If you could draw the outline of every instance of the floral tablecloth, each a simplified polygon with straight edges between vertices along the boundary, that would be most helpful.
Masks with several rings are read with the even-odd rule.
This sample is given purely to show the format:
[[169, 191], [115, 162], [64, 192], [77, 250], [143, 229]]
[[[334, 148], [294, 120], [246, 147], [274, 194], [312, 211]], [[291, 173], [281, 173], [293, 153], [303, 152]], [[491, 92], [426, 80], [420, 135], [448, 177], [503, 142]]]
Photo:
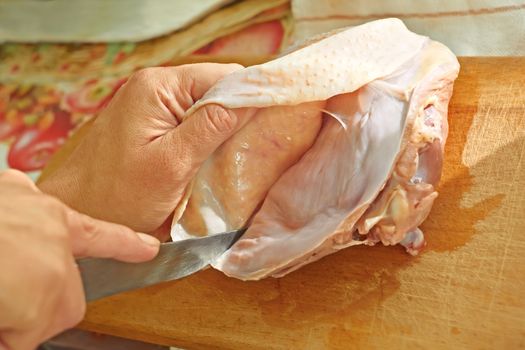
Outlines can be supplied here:
[[226, 7], [211, 14], [199, 22], [187, 28], [159, 38], [139, 43], [83, 44], [25, 44], [9, 43], [0, 46], [0, 169], [13, 168], [23, 171], [35, 179], [53, 154], [77, 127], [100, 112], [119, 88], [133, 72], [143, 67], [171, 65], [182, 57], [189, 57], [197, 55], [222, 56], [264, 56], [278, 53], [283, 46], [290, 31], [289, 5], [287, 0], [271, 0], [267, 1], [243, 1]]

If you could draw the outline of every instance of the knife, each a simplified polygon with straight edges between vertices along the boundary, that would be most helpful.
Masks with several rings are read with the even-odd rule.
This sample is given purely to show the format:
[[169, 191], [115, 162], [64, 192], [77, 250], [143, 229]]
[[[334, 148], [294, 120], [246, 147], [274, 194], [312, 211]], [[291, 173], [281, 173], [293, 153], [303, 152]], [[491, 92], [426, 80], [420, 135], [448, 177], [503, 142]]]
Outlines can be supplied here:
[[142, 263], [126, 263], [110, 259], [98, 258], [86, 258], [77, 260], [84, 288], [86, 298], [88, 302], [119, 293], [152, 285], [163, 282], [182, 278], [203, 269], [235, 243], [240, 236], [244, 233], [245, 229], [238, 230], [199, 238], [193, 238], [180, 241], [161, 244], [158, 255], [153, 260]]

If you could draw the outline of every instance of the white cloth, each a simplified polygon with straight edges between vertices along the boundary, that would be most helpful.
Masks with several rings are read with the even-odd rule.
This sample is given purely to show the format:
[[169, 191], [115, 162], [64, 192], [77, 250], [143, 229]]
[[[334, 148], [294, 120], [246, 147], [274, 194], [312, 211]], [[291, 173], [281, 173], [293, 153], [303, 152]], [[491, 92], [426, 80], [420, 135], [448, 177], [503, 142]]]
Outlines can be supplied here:
[[8, 41], [19, 42], [101, 42], [124, 41], [140, 41], [152, 38], [178, 30], [201, 18], [207, 14], [232, 1], [233, 0], [178, 0], [174, 1], [158, 0], [11, 0], [1, 0], [0, 5], [0, 42]]
[[445, 44], [458, 56], [502, 56], [525, 55], [525, 1], [521, 0], [408, 0], [332, 0], [328, 1], [310, 0], [292, 0], [292, 11], [295, 21], [295, 31], [292, 40], [302, 40], [316, 34], [341, 27], [352, 26], [380, 18], [395, 17], [402, 19], [409, 29], [419, 34], [425, 35]]

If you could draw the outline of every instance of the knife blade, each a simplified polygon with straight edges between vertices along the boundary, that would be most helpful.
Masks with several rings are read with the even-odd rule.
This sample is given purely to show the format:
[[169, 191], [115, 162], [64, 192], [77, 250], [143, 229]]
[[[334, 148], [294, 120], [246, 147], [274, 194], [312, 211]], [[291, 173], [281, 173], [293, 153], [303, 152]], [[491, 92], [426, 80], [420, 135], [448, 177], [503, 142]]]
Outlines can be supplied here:
[[188, 239], [180, 241], [161, 244], [158, 255], [153, 260], [142, 263], [126, 263], [110, 259], [98, 258], [86, 258], [77, 260], [84, 288], [86, 298], [88, 302], [119, 293], [144, 287], [167, 281], [178, 279], [194, 273], [209, 265], [216, 258], [223, 253], [244, 233], [245, 229], [238, 230], [204, 237]]

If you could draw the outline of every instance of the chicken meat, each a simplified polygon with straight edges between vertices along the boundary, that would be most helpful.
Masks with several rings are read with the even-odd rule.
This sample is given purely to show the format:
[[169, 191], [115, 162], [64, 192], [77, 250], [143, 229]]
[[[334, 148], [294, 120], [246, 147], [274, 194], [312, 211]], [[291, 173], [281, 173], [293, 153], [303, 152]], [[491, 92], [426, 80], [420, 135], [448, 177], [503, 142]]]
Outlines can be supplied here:
[[259, 109], [251, 121], [220, 147], [201, 168], [176, 213], [172, 228], [172, 240], [178, 240], [248, 227], [246, 233], [212, 265], [229, 276], [245, 280], [255, 280], [270, 276], [279, 277], [343, 248], [360, 244], [373, 245], [379, 242], [386, 245], [403, 244], [411, 254], [416, 254], [426, 242], [419, 226], [426, 218], [437, 195], [436, 188], [441, 172], [444, 147], [448, 132], [447, 111], [454, 81], [459, 73], [459, 64], [453, 53], [443, 45], [412, 32], [398, 19], [383, 19], [352, 28], [338, 30], [314, 38], [270, 62], [236, 71], [217, 82], [187, 113], [187, 117], [206, 104], [219, 104], [229, 109], [255, 107]]

